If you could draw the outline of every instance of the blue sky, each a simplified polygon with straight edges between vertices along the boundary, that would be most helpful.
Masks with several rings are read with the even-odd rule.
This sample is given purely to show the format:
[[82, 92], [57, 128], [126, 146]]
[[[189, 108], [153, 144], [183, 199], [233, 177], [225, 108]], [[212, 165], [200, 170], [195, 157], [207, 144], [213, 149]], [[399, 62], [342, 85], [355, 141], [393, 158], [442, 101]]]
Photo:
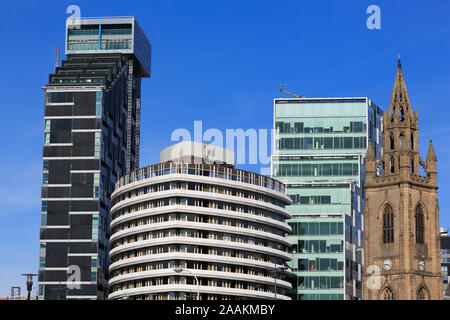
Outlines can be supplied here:
[[[288, 83], [288, 89], [309, 97], [367, 96], [384, 109], [388, 106], [395, 76], [397, 55], [401, 53], [403, 70], [413, 107], [418, 109], [419, 117], [421, 157], [425, 159], [429, 140], [432, 139], [438, 159], [438, 171], [440, 215], [440, 226], [450, 226], [450, 138], [449, 109], [450, 93], [450, 25], [448, 21], [450, 2], [444, 1], [294, 1], [232, 0], [222, 1], [184, 0], [144, 1], [41, 1], [5, 0], [0, 3], [0, 19], [2, 75], [0, 81], [2, 108], [0, 124], [4, 132], [0, 152], [0, 297], [9, 295], [10, 286], [20, 285], [25, 290], [22, 272], [37, 272], [39, 248], [40, 192], [42, 159], [44, 95], [42, 90], [53, 67], [55, 46], [64, 47], [64, 31], [67, 7], [73, 3], [80, 7], [82, 16], [135, 16], [152, 41], [152, 78], [143, 80], [142, 98], [141, 165], [159, 162], [159, 151], [169, 145], [172, 131], [177, 128], [193, 129], [193, 120], [203, 120], [203, 129], [218, 128], [224, 132], [226, 128], [271, 128], [273, 114], [272, 99], [279, 96], [280, 83]], [[369, 30], [366, 26], [366, 7], [376, 3], [381, 9], [381, 30]], [[258, 171], [259, 167], [247, 165], [241, 168]]]

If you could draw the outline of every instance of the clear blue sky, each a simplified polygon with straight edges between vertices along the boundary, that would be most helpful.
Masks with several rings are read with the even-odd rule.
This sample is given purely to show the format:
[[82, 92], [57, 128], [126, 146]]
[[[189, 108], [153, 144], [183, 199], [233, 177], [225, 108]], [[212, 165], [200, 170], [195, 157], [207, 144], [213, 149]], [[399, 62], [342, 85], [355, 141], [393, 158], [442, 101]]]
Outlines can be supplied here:
[[[175, 128], [193, 129], [193, 120], [202, 120], [204, 129], [249, 128], [271, 128], [273, 114], [272, 99], [279, 96], [279, 84], [288, 83], [289, 89], [310, 97], [367, 96], [384, 108], [388, 106], [395, 76], [397, 55], [401, 53], [403, 70], [413, 107], [418, 109], [419, 116], [421, 157], [425, 158], [429, 141], [432, 137], [438, 160], [440, 226], [450, 226], [450, 123], [450, 63], [450, 24], [448, 19], [450, 1], [299, 1], [268, 1], [258, 0], [240, 1], [186, 0], [142, 1], [133, 0], [119, 1], [41, 1], [5, 0], [0, 2], [0, 18], [2, 75], [0, 81], [2, 112], [0, 123], [3, 133], [0, 152], [0, 297], [9, 295], [10, 286], [19, 285], [25, 290], [21, 273], [37, 271], [39, 248], [40, 194], [42, 159], [44, 94], [41, 87], [45, 85], [53, 66], [55, 46], [64, 47], [66, 8], [73, 3], [80, 6], [82, 16], [135, 16], [153, 43], [152, 78], [143, 80], [142, 98], [141, 165], [159, 162], [159, 151], [170, 144], [170, 135]], [[375, 3], [381, 7], [381, 30], [366, 29], [366, 7]], [[244, 169], [259, 170], [256, 166], [245, 166]]]

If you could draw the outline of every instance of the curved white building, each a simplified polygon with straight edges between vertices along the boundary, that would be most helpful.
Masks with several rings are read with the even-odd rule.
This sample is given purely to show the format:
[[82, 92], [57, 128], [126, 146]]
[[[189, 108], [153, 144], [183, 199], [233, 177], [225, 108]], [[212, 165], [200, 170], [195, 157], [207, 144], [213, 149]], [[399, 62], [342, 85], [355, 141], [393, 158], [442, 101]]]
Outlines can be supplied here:
[[[291, 216], [284, 207], [292, 201], [285, 195], [283, 184], [273, 179], [247, 171], [235, 169], [229, 158], [231, 154], [220, 153], [220, 160], [214, 154], [217, 147], [207, 146], [206, 157], [190, 152], [180, 151], [180, 143], [160, 153], [165, 162], [136, 170], [120, 178], [112, 195], [111, 224], [110, 278], [109, 283], [110, 292], [109, 299], [185, 299], [196, 296], [199, 291], [201, 299], [291, 299], [284, 295], [284, 291], [291, 288], [291, 284], [285, 280], [280, 269], [290, 257], [286, 250], [291, 243], [284, 236], [292, 229], [283, 221]], [[178, 156], [168, 156], [175, 148]]]

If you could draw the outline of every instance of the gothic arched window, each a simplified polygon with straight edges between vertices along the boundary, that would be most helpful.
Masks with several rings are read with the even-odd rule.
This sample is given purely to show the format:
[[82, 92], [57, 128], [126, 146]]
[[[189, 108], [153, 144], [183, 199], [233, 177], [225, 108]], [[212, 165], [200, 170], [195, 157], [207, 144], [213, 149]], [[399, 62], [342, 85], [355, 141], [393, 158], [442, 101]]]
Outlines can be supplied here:
[[395, 298], [392, 290], [390, 289], [392, 288], [386, 287], [383, 292], [382, 295], [383, 300], [395, 300]]
[[402, 106], [399, 108], [399, 121], [403, 122], [405, 119], [404, 114], [404, 110]]
[[416, 225], [416, 243], [424, 243], [424, 216], [422, 207], [419, 205], [416, 209], [415, 221]]
[[420, 300], [428, 300], [428, 295], [426, 290], [423, 286], [418, 292], [418, 294], [417, 299]]
[[394, 157], [391, 156], [390, 161], [390, 173], [394, 173], [395, 172], [394, 161]]
[[383, 211], [382, 222], [383, 222], [382, 229], [382, 237], [383, 243], [393, 243], [394, 241], [394, 217], [392, 208], [390, 205], [386, 205]]
[[399, 147], [401, 151], [402, 149], [406, 139], [405, 140], [405, 136], [403, 132], [401, 132], [399, 138]]
[[394, 137], [392, 133], [390, 135], [390, 149], [393, 150], [394, 150], [395, 145], [394, 144]]
[[413, 150], [414, 150], [414, 137], [413, 133], [411, 133], [410, 138], [410, 149]]

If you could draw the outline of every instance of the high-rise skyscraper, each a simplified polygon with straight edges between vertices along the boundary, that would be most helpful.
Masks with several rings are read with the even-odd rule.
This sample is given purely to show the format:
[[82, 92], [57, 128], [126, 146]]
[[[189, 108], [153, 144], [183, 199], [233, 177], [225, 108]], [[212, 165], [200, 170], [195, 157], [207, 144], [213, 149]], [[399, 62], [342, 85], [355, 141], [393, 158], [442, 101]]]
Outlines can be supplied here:
[[44, 87], [45, 97], [41, 227], [40, 234], [39, 295], [40, 299], [107, 299], [110, 209], [111, 205], [110, 198], [118, 178], [139, 167], [139, 146], [141, 95], [141, 78], [150, 78], [151, 44], [134, 17], [115, 18], [81, 18], [78, 25], [67, 24], [65, 48], [67, 59], [50, 74], [48, 84]]
[[442, 299], [442, 284], [438, 202], [437, 191], [437, 158], [431, 142], [424, 162], [419, 153], [419, 119], [417, 111], [413, 111], [406, 87], [399, 58], [389, 109], [383, 113], [383, 157], [377, 161], [374, 156], [372, 146], [368, 144], [367, 155], [365, 161], [366, 216], [365, 223], [366, 228], [365, 247], [364, 300], [419, 300]]
[[293, 204], [286, 207], [293, 217], [287, 221], [294, 231], [288, 237], [292, 244], [290, 251], [292, 258], [289, 265], [293, 272], [293, 289], [286, 292], [294, 299], [303, 300], [328, 300], [361, 299], [362, 295], [361, 279], [363, 258], [364, 217], [364, 168], [363, 163], [366, 147], [370, 143], [374, 145], [378, 158], [381, 151], [381, 109], [367, 98], [279, 98], [274, 100], [274, 125], [275, 129], [274, 150], [272, 157], [272, 176], [283, 182], [286, 186], [287, 195], [291, 197]]

